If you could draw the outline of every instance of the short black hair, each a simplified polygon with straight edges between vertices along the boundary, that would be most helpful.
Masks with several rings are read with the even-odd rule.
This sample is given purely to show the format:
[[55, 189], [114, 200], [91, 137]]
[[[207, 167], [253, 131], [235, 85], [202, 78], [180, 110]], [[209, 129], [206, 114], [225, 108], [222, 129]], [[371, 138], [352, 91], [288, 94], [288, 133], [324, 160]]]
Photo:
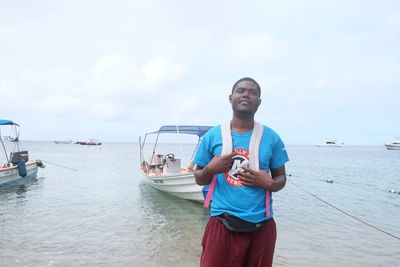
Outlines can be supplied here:
[[245, 78], [242, 78], [235, 82], [232, 88], [232, 91], [231, 93], [232, 95], [234, 91], [238, 83], [239, 83], [243, 81], [249, 81], [255, 84], [258, 90], [259, 94], [260, 97], [261, 95], [261, 88], [259, 84], [252, 78], [248, 77], [243, 77]]

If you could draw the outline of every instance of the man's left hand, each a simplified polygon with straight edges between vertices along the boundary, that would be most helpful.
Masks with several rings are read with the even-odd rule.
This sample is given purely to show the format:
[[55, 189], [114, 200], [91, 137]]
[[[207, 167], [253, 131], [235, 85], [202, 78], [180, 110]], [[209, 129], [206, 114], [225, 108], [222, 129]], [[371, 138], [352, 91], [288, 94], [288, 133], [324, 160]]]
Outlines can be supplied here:
[[243, 166], [244, 172], [239, 172], [237, 176], [237, 177], [243, 185], [248, 186], [253, 186], [265, 189], [271, 191], [274, 187], [274, 181], [271, 176], [270, 173], [263, 170], [257, 171], [244, 167]]

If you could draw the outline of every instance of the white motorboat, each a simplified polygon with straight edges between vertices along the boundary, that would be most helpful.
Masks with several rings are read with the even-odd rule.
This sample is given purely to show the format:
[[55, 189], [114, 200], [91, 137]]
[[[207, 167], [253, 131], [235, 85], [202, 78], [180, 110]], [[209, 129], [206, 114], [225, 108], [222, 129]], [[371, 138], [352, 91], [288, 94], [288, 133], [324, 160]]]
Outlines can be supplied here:
[[321, 143], [316, 145], [318, 147], [342, 147], [344, 146], [344, 142], [339, 141], [335, 140], [325, 140], [325, 141]]
[[389, 150], [400, 150], [400, 138], [399, 140], [395, 140], [389, 143], [385, 144], [386, 149]]
[[4, 136], [1, 138], [5, 141], [7, 141], [11, 142], [15, 141], [13, 137], [11, 136]]
[[0, 131], [0, 140], [5, 157], [5, 161], [2, 162], [0, 157], [0, 186], [12, 183], [29, 179], [36, 177], [38, 171], [38, 167], [44, 167], [43, 163], [39, 160], [29, 160], [28, 151], [20, 151], [19, 144], [19, 125], [9, 120], [4, 120], [0, 119], [0, 126], [8, 126], [13, 128], [15, 134], [12, 152], [11, 152], [9, 156], [5, 145], [1, 136], [1, 128]]
[[[140, 151], [140, 169], [147, 182], [156, 189], [162, 191], [180, 198], [202, 202], [204, 201], [202, 190], [202, 186], [197, 185], [194, 178], [193, 169], [181, 167], [181, 159], [177, 155], [172, 153], [163, 154], [157, 154], [157, 147], [160, 134], [168, 133], [196, 135], [198, 138], [197, 143], [193, 152], [192, 158], [203, 136], [212, 126], [189, 126], [167, 125], [156, 131], [145, 133], [143, 137], [139, 137]], [[149, 135], [156, 135], [156, 141], [153, 145], [153, 149], [149, 155], [145, 155], [145, 145]]]

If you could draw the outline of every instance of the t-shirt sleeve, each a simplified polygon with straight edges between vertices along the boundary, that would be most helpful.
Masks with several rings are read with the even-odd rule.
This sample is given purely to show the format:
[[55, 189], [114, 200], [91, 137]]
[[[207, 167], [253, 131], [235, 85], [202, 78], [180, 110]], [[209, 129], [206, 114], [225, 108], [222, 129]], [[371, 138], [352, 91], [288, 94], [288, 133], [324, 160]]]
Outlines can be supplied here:
[[272, 158], [270, 162], [270, 169], [273, 169], [281, 167], [287, 162], [289, 161], [288, 153], [287, 152], [284, 144], [280, 137], [278, 136], [276, 141], [273, 146], [272, 151]]
[[212, 159], [212, 155], [210, 151], [210, 135], [208, 134], [206, 134], [202, 139], [198, 147], [194, 157], [193, 160], [193, 162], [197, 165], [201, 167], [205, 167], [211, 160]]

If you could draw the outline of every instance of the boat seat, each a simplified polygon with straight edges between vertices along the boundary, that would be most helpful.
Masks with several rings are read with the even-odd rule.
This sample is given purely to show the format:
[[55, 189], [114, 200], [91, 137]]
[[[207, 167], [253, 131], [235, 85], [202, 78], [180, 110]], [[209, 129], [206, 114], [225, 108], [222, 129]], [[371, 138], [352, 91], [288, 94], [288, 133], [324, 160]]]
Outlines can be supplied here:
[[167, 174], [174, 173], [180, 173], [181, 171], [181, 159], [177, 158], [172, 158], [174, 159], [167, 158], [164, 167], [164, 173], [169, 173]]

